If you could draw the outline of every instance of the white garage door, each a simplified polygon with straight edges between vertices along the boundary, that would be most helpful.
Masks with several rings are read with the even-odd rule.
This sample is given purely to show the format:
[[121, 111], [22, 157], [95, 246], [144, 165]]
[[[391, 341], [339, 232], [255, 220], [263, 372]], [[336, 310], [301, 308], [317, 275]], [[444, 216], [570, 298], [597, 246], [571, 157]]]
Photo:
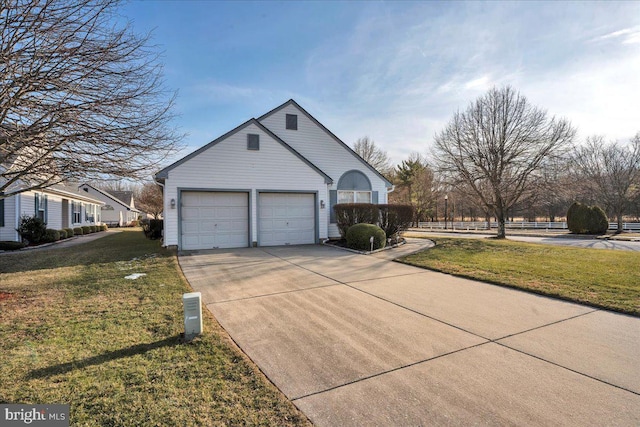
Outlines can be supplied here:
[[269, 246], [303, 244], [312, 244], [316, 242], [315, 209], [314, 194], [284, 193], [260, 193], [259, 198], [259, 245], [264, 246]]
[[249, 242], [248, 199], [248, 193], [214, 192], [183, 192], [181, 198], [181, 217], [182, 249], [187, 250], [221, 248], [247, 247]]

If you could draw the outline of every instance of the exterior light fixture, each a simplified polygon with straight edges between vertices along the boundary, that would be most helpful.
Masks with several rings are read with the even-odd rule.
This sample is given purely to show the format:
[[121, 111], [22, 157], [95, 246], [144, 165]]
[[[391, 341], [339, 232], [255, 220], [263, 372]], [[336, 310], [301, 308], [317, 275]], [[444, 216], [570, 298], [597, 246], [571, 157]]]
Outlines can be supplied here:
[[176, 203], [175, 199], [171, 199], [170, 203], [171, 209], [175, 209], [176, 205]]
[[325, 204], [324, 200], [321, 200], [320, 203], [320, 207], [321, 209], [325, 209]]

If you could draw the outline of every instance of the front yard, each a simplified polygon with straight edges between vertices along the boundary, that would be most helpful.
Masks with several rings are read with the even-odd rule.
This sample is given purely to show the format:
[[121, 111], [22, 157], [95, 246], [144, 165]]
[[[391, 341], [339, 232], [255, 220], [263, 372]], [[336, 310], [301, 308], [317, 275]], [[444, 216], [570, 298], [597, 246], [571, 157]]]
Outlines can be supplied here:
[[[309, 425], [307, 420], [264, 376], [235, 345], [213, 317], [204, 311], [204, 335], [187, 345], [180, 340], [183, 323], [181, 295], [191, 290], [179, 269], [175, 253], [161, 248], [159, 242], [147, 240], [140, 231], [125, 230], [94, 241], [65, 249], [33, 251], [0, 255], [0, 364], [2, 368], [0, 403], [66, 403], [71, 405], [71, 425], [143, 426], [148, 425], [271, 425], [288, 426]], [[134, 273], [147, 274], [134, 280], [124, 278]]]
[[548, 245], [524, 243], [506, 240], [435, 238], [436, 247], [405, 257], [400, 261], [413, 265], [460, 276], [525, 290], [640, 316], [640, 254], [633, 252], [581, 248], [559, 247]]

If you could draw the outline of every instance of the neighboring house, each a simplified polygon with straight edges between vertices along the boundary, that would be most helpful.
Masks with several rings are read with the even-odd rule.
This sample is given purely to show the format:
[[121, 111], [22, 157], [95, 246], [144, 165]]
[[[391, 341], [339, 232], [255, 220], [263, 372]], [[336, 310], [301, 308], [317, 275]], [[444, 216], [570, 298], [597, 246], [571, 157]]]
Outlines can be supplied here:
[[107, 191], [99, 189], [89, 184], [85, 183], [78, 188], [87, 193], [92, 197], [102, 201], [104, 204], [101, 209], [102, 222], [110, 226], [125, 226], [138, 219], [142, 212], [136, 209], [132, 191]]
[[164, 201], [164, 244], [184, 250], [316, 243], [329, 237], [340, 237], [332, 207], [338, 203], [356, 202], [382, 204], [387, 203], [387, 193], [394, 189], [390, 182], [293, 100], [285, 103], [256, 119], [251, 119], [156, 174], [156, 181], [163, 187]]
[[47, 224], [47, 228], [61, 230], [59, 229], [101, 224], [100, 208], [103, 203], [87, 194], [79, 191], [76, 187], [61, 185], [55, 185], [45, 189], [22, 192], [0, 200], [0, 241], [21, 241], [20, 237], [16, 230], [19, 225], [21, 216], [40, 217]]

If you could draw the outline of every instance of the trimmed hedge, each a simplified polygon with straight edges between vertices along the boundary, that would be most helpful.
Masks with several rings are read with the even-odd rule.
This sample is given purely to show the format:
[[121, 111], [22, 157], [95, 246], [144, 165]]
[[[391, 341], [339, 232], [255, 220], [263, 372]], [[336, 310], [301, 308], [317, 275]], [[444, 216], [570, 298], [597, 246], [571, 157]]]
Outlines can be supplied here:
[[22, 242], [8, 241], [0, 241], [0, 250], [10, 251], [17, 250], [24, 248], [26, 244]]
[[68, 237], [65, 229], [61, 229], [63, 230], [58, 230], [59, 234], [59, 239], [62, 240], [66, 239]]
[[60, 234], [58, 230], [50, 229], [46, 229], [45, 234], [42, 239], [41, 241], [45, 243], [51, 243], [60, 240]]
[[100, 231], [107, 231], [108, 229], [108, 228], [107, 224], [103, 224], [98, 227], [100, 227]]
[[81, 227], [84, 235], [92, 233], [91, 232], [91, 227], [89, 226], [83, 226]]
[[574, 202], [570, 207], [567, 213], [567, 224], [570, 231], [576, 234], [604, 234], [608, 230], [609, 224], [608, 219], [604, 211], [599, 206], [588, 206], [578, 202]]
[[383, 230], [379, 227], [373, 224], [359, 223], [349, 228], [346, 234], [347, 246], [350, 248], [358, 250], [369, 251], [372, 249], [370, 239], [372, 237], [374, 238], [373, 245], [373, 250], [384, 248], [386, 244], [386, 236]]
[[350, 203], [348, 204], [338, 204], [333, 207], [336, 216], [336, 220], [341, 236], [345, 238], [348, 229], [352, 226], [359, 223], [364, 223], [377, 225], [385, 231], [386, 236], [390, 237], [406, 229], [411, 225], [414, 209], [411, 205], [405, 205], [389, 204], [381, 205], [357, 203]]
[[81, 235], [85, 234], [83, 228], [81, 227], [76, 227], [74, 228], [73, 229], [74, 235]]
[[72, 228], [65, 228], [64, 230], [66, 231], [67, 237], [68, 238], [73, 237], [74, 235], [74, 229]]

